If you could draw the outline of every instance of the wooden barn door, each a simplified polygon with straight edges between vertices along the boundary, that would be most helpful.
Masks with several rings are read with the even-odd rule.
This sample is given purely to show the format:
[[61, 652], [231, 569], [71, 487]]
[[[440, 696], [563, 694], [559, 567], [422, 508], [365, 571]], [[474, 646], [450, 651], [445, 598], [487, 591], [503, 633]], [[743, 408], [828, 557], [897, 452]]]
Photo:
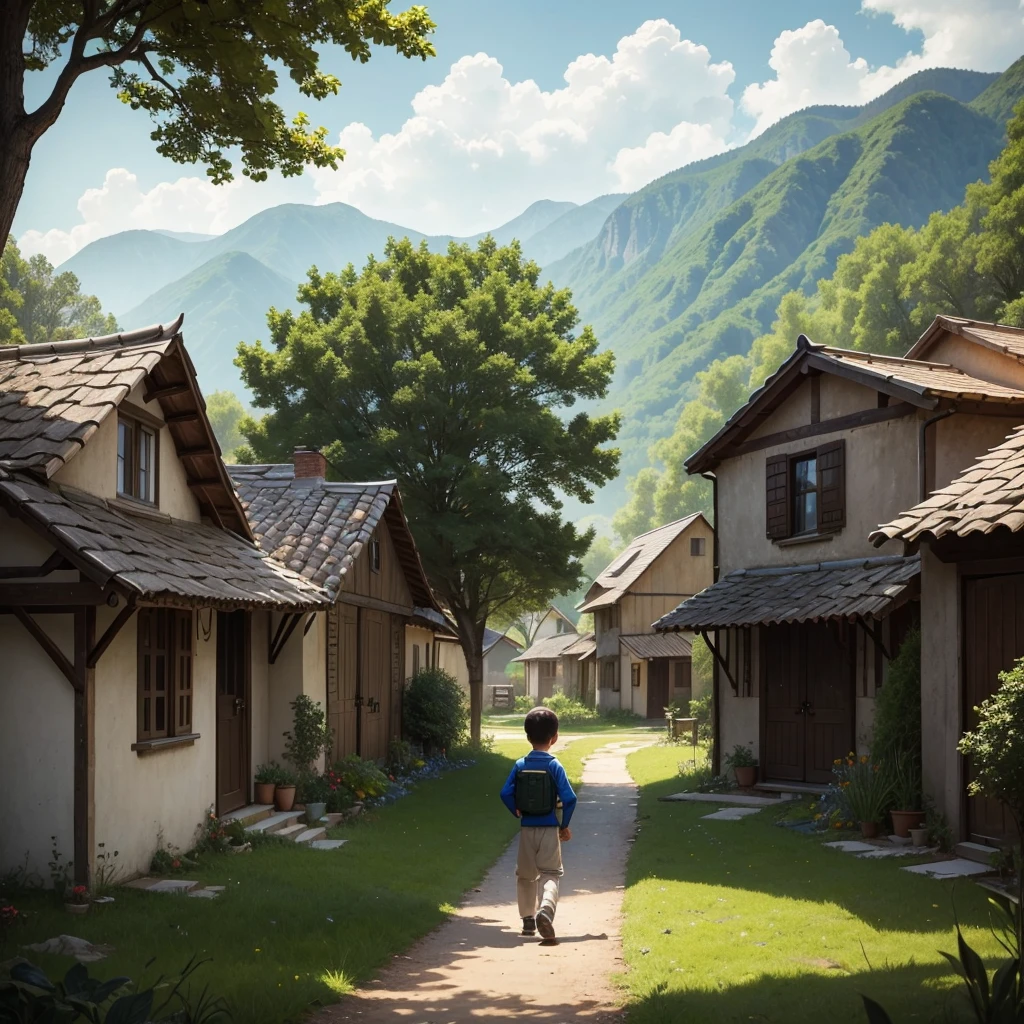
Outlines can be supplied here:
[[404, 622], [397, 615], [390, 615], [391, 644], [391, 688], [386, 742], [389, 747], [391, 742], [401, 738], [402, 728], [402, 709], [405, 674], [405, 631]]
[[854, 705], [855, 653], [852, 644], [844, 643], [839, 626], [821, 623], [772, 625], [762, 628], [762, 713], [761, 776], [767, 779], [821, 784], [831, 782], [833, 760], [848, 753], [854, 740]]
[[[965, 731], [977, 726], [977, 715], [973, 709], [999, 687], [999, 673], [1010, 669], [1018, 658], [1024, 655], [1024, 574], [965, 579], [964, 611], [963, 721]], [[964, 775], [967, 833], [980, 839], [999, 840], [1014, 838], [1016, 833], [1012, 820], [1004, 805], [990, 798], [967, 795], [966, 789], [972, 777], [970, 759], [966, 759]]]
[[249, 709], [250, 635], [250, 615], [245, 611], [217, 613], [217, 669], [216, 673], [217, 701], [216, 754], [217, 761], [216, 800], [218, 817], [247, 804], [249, 793]]
[[372, 760], [383, 758], [387, 752], [387, 728], [390, 698], [390, 617], [387, 613], [369, 609], [360, 609], [360, 650], [359, 753], [362, 758]]
[[327, 649], [327, 702], [328, 720], [334, 736], [333, 761], [357, 752], [357, 713], [356, 704], [358, 659], [358, 608], [340, 602], [332, 607], [328, 614]]
[[647, 699], [646, 716], [650, 719], [659, 719], [664, 717], [665, 709], [669, 702], [669, 662], [667, 658], [657, 658], [647, 662]]

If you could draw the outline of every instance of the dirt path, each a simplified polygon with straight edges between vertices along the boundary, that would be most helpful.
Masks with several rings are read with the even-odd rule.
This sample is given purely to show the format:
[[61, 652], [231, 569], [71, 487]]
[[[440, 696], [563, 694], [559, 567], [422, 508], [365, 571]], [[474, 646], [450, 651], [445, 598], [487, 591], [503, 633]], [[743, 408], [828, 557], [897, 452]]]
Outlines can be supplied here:
[[487, 875], [478, 891], [471, 892], [456, 915], [385, 969], [371, 985], [318, 1015], [321, 1024], [403, 1022], [407, 1024], [466, 1024], [508, 1017], [551, 1024], [573, 1021], [601, 1024], [620, 1020], [617, 993], [610, 976], [621, 969], [620, 913], [627, 855], [635, 824], [636, 788], [626, 771], [626, 754], [653, 741], [642, 738], [604, 746], [586, 761], [579, 804], [572, 822], [574, 839], [562, 848], [566, 872], [556, 920], [558, 946], [541, 946], [539, 940], [520, 938], [515, 898], [515, 841]]

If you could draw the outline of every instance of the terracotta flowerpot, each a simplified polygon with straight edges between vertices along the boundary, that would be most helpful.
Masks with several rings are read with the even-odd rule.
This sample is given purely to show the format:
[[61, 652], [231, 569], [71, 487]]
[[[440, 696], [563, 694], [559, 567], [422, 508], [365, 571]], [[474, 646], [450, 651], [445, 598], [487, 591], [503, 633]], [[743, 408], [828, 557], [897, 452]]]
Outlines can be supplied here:
[[83, 915], [87, 913], [89, 909], [89, 903], [77, 903], [67, 902], [64, 904], [67, 912], [76, 915]]
[[273, 804], [275, 799], [275, 792], [276, 786], [274, 782], [268, 783], [255, 783], [255, 803], [264, 805]]
[[734, 770], [738, 786], [742, 788], [749, 788], [754, 786], [757, 780], [757, 774], [758, 770], [756, 766], [750, 767], [735, 767]]
[[278, 811], [288, 811], [292, 810], [295, 800], [296, 790], [296, 785], [279, 785], [275, 787], [274, 798], [274, 802], [275, 806]]
[[923, 824], [925, 817], [925, 813], [921, 811], [894, 810], [890, 812], [891, 816], [894, 834], [901, 838], [909, 838], [911, 829], [919, 828]]
[[860, 823], [861, 832], [863, 837], [867, 839], [877, 838], [880, 832], [880, 828], [877, 822], [865, 822]]

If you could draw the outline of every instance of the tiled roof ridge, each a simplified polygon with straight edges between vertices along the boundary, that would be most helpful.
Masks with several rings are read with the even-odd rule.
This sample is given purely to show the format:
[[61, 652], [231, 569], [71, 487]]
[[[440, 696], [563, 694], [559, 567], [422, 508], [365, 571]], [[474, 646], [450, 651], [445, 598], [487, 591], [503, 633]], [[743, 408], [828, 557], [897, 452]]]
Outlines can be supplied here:
[[803, 573], [861, 568], [879, 568], [889, 565], [903, 564], [919, 559], [919, 555], [887, 555], [883, 556], [868, 556], [857, 558], [795, 565], [742, 568], [725, 573], [723, 577], [758, 576], [779, 576]]
[[942, 363], [925, 360], [912, 359], [905, 356], [898, 356], [832, 346], [823, 346], [820, 351], [825, 355], [837, 354], [843, 357], [848, 357], [868, 363], [891, 363], [897, 365], [955, 372], [967, 376], [971, 376], [961, 368], [949, 363]]
[[170, 340], [180, 332], [184, 317], [182, 312], [176, 320], [167, 325], [156, 324], [126, 332], [88, 338], [10, 346], [0, 346], [0, 361], [14, 361], [42, 356], [60, 356], [77, 354], [81, 352], [142, 345]]
[[[268, 479], [257, 476], [248, 476], [245, 471], [294, 469], [294, 464], [285, 463], [245, 464], [226, 464], [230, 476], [246, 476], [245, 482], [253, 486], [264, 485], [287, 486], [297, 480], [293, 475], [290, 480], [286, 478]], [[342, 491], [346, 489], [360, 489], [379, 488], [398, 485], [397, 478], [372, 481], [335, 481], [321, 480], [318, 489]]]
[[624, 550], [630, 548], [639, 540], [657, 533], [663, 530], [695, 520], [698, 516], [703, 516], [703, 512], [699, 511], [686, 516], [666, 523], [637, 535], [631, 540]]

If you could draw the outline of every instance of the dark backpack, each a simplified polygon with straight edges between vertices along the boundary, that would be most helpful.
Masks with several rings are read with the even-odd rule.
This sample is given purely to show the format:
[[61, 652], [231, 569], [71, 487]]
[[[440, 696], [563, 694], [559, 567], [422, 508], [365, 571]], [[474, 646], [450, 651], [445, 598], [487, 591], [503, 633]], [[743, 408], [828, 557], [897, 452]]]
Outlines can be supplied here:
[[547, 816], [555, 810], [557, 802], [557, 795], [552, 775], [545, 769], [534, 769], [522, 768], [517, 773], [515, 784], [515, 807], [524, 816]]

